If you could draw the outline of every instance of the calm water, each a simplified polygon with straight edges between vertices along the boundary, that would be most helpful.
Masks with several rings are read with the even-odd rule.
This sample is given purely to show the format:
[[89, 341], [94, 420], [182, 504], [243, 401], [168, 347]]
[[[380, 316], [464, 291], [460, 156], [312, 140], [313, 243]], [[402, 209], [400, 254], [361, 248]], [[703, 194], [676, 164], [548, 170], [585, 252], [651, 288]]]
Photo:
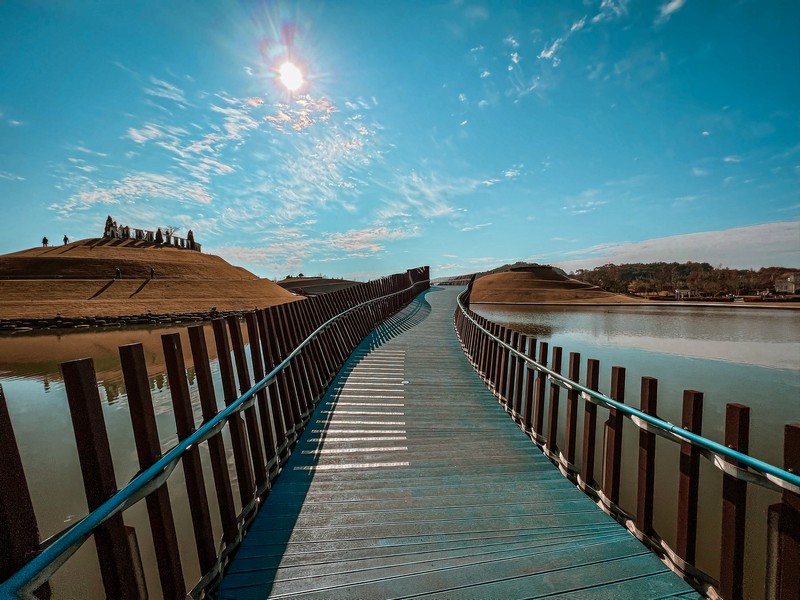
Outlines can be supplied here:
[[[563, 370], [567, 369], [569, 352], [580, 352], [584, 377], [587, 357], [601, 360], [600, 390], [608, 394], [612, 365], [626, 367], [626, 403], [638, 407], [641, 376], [658, 378], [658, 416], [674, 423], [680, 423], [682, 391], [688, 388], [704, 392], [703, 435], [722, 443], [726, 403], [737, 402], [751, 406], [750, 455], [781, 466], [783, 425], [800, 421], [800, 312], [789, 310], [713, 307], [670, 307], [640, 306], [580, 308], [503, 306], [474, 304], [471, 308], [488, 318], [564, 349]], [[699, 539], [699, 566], [716, 577], [718, 571], [721, 476], [715, 468], [702, 461]], [[747, 536], [747, 598], [763, 598], [766, 507], [777, 500], [777, 494], [749, 485]], [[677, 445], [659, 439], [657, 449], [656, 529], [674, 548], [677, 487]], [[628, 511], [635, 512], [635, 465], [638, 440], [635, 428], [626, 420], [623, 451], [632, 466], [624, 475], [622, 504]], [[563, 399], [560, 422], [564, 423]]]
[[[162, 450], [168, 450], [178, 441], [161, 346], [161, 335], [177, 331], [181, 334], [196, 424], [202, 420], [186, 328], [179, 326], [159, 327], [16, 334], [11, 336], [0, 336], [0, 381], [6, 397], [36, 514], [42, 540], [57, 533], [86, 514], [87, 508], [63, 380], [59, 368], [61, 362], [87, 356], [93, 357], [119, 488], [131, 479], [139, 470], [117, 346], [133, 343], [143, 344]], [[55, 598], [104, 598], [94, 546], [90, 539], [62, 568], [51, 581]], [[179, 464], [168, 483], [171, 497], [188, 589], [199, 579], [189, 508], [186, 498], [182, 468]], [[124, 512], [126, 524], [135, 526], [151, 598], [160, 598], [154, 551], [144, 502]], [[206, 444], [200, 446], [216, 539], [221, 535]], [[219, 408], [224, 405], [211, 326], [205, 328]], [[231, 478], [237, 500], [235, 471], [230, 468]], [[225, 439], [231, 465], [230, 441]]]
[[[568, 351], [582, 352], [584, 373], [587, 356], [602, 360], [601, 389], [607, 389], [612, 364], [627, 366], [628, 403], [638, 407], [638, 378], [645, 374], [659, 378], [659, 416], [675, 422], [680, 420], [680, 399], [683, 388], [705, 391], [705, 434], [720, 440], [725, 403], [736, 401], [752, 406], [751, 454], [777, 464], [781, 459], [780, 439], [784, 423], [800, 420], [800, 313], [778, 310], [695, 309], [650, 307], [570, 310], [553, 309], [539, 310], [475, 306], [482, 314], [498, 322], [510, 324]], [[58, 364], [86, 355], [94, 358], [119, 487], [136, 474], [138, 467], [118, 354], [118, 345], [143, 342], [162, 446], [166, 450], [177, 441], [161, 348], [161, 334], [181, 331], [197, 424], [201, 418], [186, 329], [180, 326], [151, 328], [35, 333], [0, 336], [0, 380], [6, 395], [43, 539], [60, 531], [87, 512], [64, 386]], [[89, 541], [54, 578], [54, 598], [103, 598], [93, 545]], [[657, 528], [670, 543], [674, 543], [674, 505], [677, 451], [671, 444], [659, 441], [657, 470], [661, 503], [656, 514]], [[749, 568], [751, 597], [759, 597], [763, 588], [763, 518], [768, 504], [776, 501], [773, 494], [756, 492], [749, 495], [748, 557], [756, 557]], [[169, 484], [188, 584], [194, 584], [198, 576], [189, 513], [180, 465]], [[718, 540], [719, 477], [716, 470], [704, 464], [701, 539]], [[126, 523], [136, 526], [152, 598], [160, 597], [144, 502], [126, 512]], [[715, 574], [718, 559], [716, 542], [702, 551], [701, 566]], [[219, 381], [211, 327], [205, 327], [214, 376]], [[623, 449], [635, 451], [637, 441], [632, 427], [627, 427]], [[200, 448], [206, 465], [209, 500], [214, 501], [205, 444]], [[631, 511], [635, 506], [635, 497], [627, 490], [621, 502]], [[622, 484], [632, 489], [635, 475], [628, 471]], [[217, 398], [221, 407], [223, 395], [218, 385]], [[215, 533], [220, 536], [220, 525], [214, 520]]]

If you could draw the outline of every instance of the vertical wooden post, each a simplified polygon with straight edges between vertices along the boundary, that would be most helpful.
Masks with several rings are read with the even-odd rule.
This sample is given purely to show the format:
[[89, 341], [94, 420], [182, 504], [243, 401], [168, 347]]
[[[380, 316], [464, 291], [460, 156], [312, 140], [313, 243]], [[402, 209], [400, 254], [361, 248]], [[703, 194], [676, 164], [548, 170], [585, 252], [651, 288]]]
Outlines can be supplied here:
[[[268, 402], [270, 406], [273, 422], [275, 437], [275, 448], [278, 455], [285, 444], [287, 427], [286, 423], [287, 417], [283, 409], [284, 404], [281, 399], [279, 386], [277, 380], [268, 388]], [[269, 330], [268, 312], [262, 309], [258, 312], [257, 319], [265, 360], [266, 370], [270, 372], [276, 367], [277, 354], [274, 348], [274, 342]]]
[[[195, 446], [188, 449], [182, 457], [182, 461], [197, 552], [201, 573], [205, 573], [212, 569], [216, 561], [216, 552], [203, 471], [198, 448]], [[186, 372], [179, 332], [161, 336], [178, 438], [183, 440], [195, 432], [195, 424], [189, 388], [186, 378]]]
[[[688, 442], [681, 442], [678, 509], [677, 552], [687, 563], [694, 565], [696, 556], [697, 518], [697, 513], [699, 486], [699, 466], [700, 452], [695, 446]], [[701, 434], [702, 426], [703, 396], [701, 392], [686, 389], [683, 396], [682, 427], [696, 434]]]
[[[516, 358], [515, 387], [513, 392], [512, 415], [518, 423], [521, 418], [522, 395], [524, 375], [526, 371], [525, 367], [526, 363], [522, 358]], [[526, 349], [525, 345], [528, 337], [524, 335], [519, 335], [517, 340], [516, 349], [520, 354], [524, 354]]]
[[[594, 471], [595, 467], [597, 406], [593, 402], [585, 401], [584, 411], [583, 452], [581, 471], [581, 478], [586, 486], [590, 486], [594, 485]], [[595, 359], [588, 359], [587, 364], [587, 380], [586, 387], [596, 392], [599, 387], [599, 361]]]
[[[606, 422], [606, 436], [604, 472], [603, 485], [604, 493], [609, 500], [615, 504], [619, 502], [621, 467], [623, 414], [612, 407], [609, 411], [609, 416]], [[612, 370], [611, 385], [611, 398], [619, 402], [624, 402], [625, 390], [625, 371], [623, 367], [613, 366]]]
[[[39, 531], [14, 432], [2, 386], [0, 384], [0, 455], [3, 464], [0, 470], [0, 580], [6, 580], [39, 552]], [[40, 598], [45, 599], [50, 597], [50, 584], [43, 584], [35, 594]]]
[[[653, 525], [656, 435], [647, 431], [640, 429], [639, 437], [636, 525], [637, 529], [647, 536], [652, 536], [654, 532]], [[641, 382], [640, 407], [641, 411], [653, 416], [657, 416], [657, 379], [650, 377], [642, 377]]]
[[[81, 359], [61, 364], [76, 442], [89, 512], [93, 511], [112, 496], [117, 490], [115, 475], [92, 359]], [[135, 598], [138, 594], [138, 585], [132, 565], [136, 564], [121, 513], [117, 513], [95, 529], [94, 537], [105, 591], [108, 597], [124, 599]]]
[[[500, 385], [502, 373], [504, 350], [498, 341], [494, 343], [494, 365], [492, 370], [491, 389], [496, 396], [500, 397]], [[505, 340], [507, 328], [498, 325], [496, 328], [495, 336], [500, 340]]]
[[[567, 396], [566, 425], [565, 448], [565, 456], [568, 463], [574, 466], [575, 462], [576, 452], [577, 419], [578, 411], [578, 391], [573, 389], [568, 391]], [[580, 354], [575, 352], [570, 352], [569, 363], [569, 379], [574, 382], [579, 382], [580, 376]]]
[[[797, 573], [800, 562], [800, 495], [787, 491], [783, 491], [780, 503], [769, 506], [769, 521], [770, 529], [767, 577], [767, 598], [781, 600], [800, 598], [800, 578]], [[784, 470], [796, 474], [800, 473], [800, 423], [786, 424], [784, 431]]]
[[[723, 597], [729, 600], [740, 600], [744, 598], [743, 587], [745, 541], [745, 525], [747, 494], [747, 483], [723, 473], [720, 575], [720, 591]], [[736, 403], [729, 403], [726, 407], [725, 444], [729, 448], [747, 454], [749, 449], [749, 423], [750, 411], [749, 407]], [[734, 465], [738, 466], [738, 461], [731, 461]]]
[[[238, 536], [238, 529], [225, 448], [222, 434], [218, 433], [208, 440], [212, 470], [223, 532], [223, 538], [227, 544], [231, 542]], [[198, 384], [198, 388], [203, 418], [206, 422], [211, 419], [217, 414], [217, 403], [210, 366], [203, 325], [196, 325], [188, 328], [193, 361]]]
[[[506, 364], [506, 375], [504, 379], [503, 394], [501, 400], [505, 406], [506, 410], [513, 410], [513, 391], [515, 388], [515, 377], [517, 369], [517, 357], [511, 350], [507, 350], [505, 362]], [[507, 342], [513, 349], [517, 348], [520, 335], [517, 331], [510, 331]]]
[[[560, 387], [551, 381], [550, 390], [550, 398], [548, 416], [548, 430], [546, 444], [546, 449], [550, 452], [554, 454], [558, 452], [557, 439], [558, 426], [559, 406]], [[562, 348], [554, 345], [551, 360], [551, 370], [560, 374], [562, 366]]]
[[[529, 433], [532, 428], [532, 418], [534, 403], [534, 395], [536, 375], [536, 371], [529, 367], [526, 370], [525, 394], [522, 427], [524, 432]], [[527, 349], [526, 356], [536, 362], [536, 349], [537, 339], [533, 337], [528, 336], [527, 345]]]
[[[161, 457], [161, 449], [147, 374], [142, 343], [119, 346], [120, 359], [125, 384], [139, 463], [142, 470], [149, 467]], [[152, 534], [162, 591], [165, 598], [183, 599], [186, 595], [174, 521], [167, 484], [165, 483], [146, 497], [147, 510]]]
[[[242, 506], [246, 506], [251, 500], [253, 493], [253, 476], [246, 443], [246, 434], [241, 416], [237, 414], [228, 419], [239, 488], [239, 493]], [[212, 323], [224, 396], [225, 404], [229, 405], [236, 401], [237, 396], [229, 345], [223, 319], [213, 319]]]
[[[255, 488], [262, 486], [267, 481], [267, 475], [260, 437], [259, 426], [255, 406], [252, 405], [244, 411], [245, 426], [255, 481]], [[233, 348], [235, 363], [239, 385], [240, 395], [246, 393], [252, 386], [246, 358], [240, 322], [238, 316], [228, 316], [227, 321], [230, 334], [231, 344]], [[257, 337], [254, 343], [258, 343]]]
[[[270, 410], [266, 387], [257, 392], [257, 402], [261, 425], [262, 440], [264, 444], [265, 458], [267, 465], [276, 457], [276, 448], [273, 430], [273, 418]], [[251, 354], [254, 373], [254, 379], [258, 382], [264, 378], [265, 374], [263, 365], [257, 314], [254, 312], [250, 312], [245, 315], [247, 329], [251, 347]]]
[[[543, 372], [539, 372], [537, 377], [533, 419], [533, 431], [538, 435], [543, 435], [544, 431], [544, 418], [546, 385], [546, 374]], [[539, 347], [539, 358], [538, 362], [543, 366], [547, 366], [548, 354], [548, 342], [540, 342]]]

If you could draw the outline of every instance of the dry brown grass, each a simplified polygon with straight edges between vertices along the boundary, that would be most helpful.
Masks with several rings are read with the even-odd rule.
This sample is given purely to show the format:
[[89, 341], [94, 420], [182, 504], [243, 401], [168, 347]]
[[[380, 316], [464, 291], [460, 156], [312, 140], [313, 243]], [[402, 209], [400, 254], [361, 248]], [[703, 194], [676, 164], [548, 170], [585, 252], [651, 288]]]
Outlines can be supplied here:
[[[129, 240], [87, 239], [63, 246], [37, 248], [0, 256], [0, 318], [50, 318], [59, 313], [64, 317], [133, 315], [148, 313], [175, 313], [206, 312], [215, 306], [219, 311], [249, 309], [274, 305], [299, 299], [268, 279], [260, 279], [245, 269], [231, 265], [217, 256]], [[122, 279], [114, 279], [117, 267], [122, 271]], [[150, 279], [151, 267], [155, 272], [155, 279]]]
[[565, 277], [549, 267], [532, 267], [522, 270], [514, 270], [481, 277], [475, 281], [470, 301], [477, 303], [542, 304], [565, 303], [608, 303], [615, 304], [647, 302], [639, 299], [603, 291], [592, 285]]

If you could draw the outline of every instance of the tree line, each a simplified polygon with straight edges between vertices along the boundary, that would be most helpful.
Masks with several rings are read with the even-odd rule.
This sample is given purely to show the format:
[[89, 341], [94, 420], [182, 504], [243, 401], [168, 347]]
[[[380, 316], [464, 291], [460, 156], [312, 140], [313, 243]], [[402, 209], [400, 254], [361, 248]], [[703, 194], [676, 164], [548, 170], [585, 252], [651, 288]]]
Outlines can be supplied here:
[[774, 283], [776, 279], [781, 279], [794, 270], [783, 267], [763, 267], [758, 270], [725, 268], [721, 266], [715, 267], [706, 262], [666, 263], [656, 263], [608, 264], [589, 270], [580, 269], [569, 275], [574, 278], [597, 286], [606, 291], [617, 293], [652, 294], [665, 293], [674, 294], [677, 289], [687, 289], [695, 296], [759, 295], [768, 292], [774, 292]]

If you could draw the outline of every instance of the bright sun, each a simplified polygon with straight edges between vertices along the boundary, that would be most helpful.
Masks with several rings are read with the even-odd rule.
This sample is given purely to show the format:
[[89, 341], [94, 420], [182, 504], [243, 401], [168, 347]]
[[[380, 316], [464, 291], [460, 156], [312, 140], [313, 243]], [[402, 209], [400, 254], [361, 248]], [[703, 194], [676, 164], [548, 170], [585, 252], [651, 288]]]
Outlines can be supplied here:
[[289, 91], [295, 91], [299, 89], [304, 82], [302, 73], [297, 66], [290, 62], [284, 62], [279, 69], [279, 74], [281, 82]]

